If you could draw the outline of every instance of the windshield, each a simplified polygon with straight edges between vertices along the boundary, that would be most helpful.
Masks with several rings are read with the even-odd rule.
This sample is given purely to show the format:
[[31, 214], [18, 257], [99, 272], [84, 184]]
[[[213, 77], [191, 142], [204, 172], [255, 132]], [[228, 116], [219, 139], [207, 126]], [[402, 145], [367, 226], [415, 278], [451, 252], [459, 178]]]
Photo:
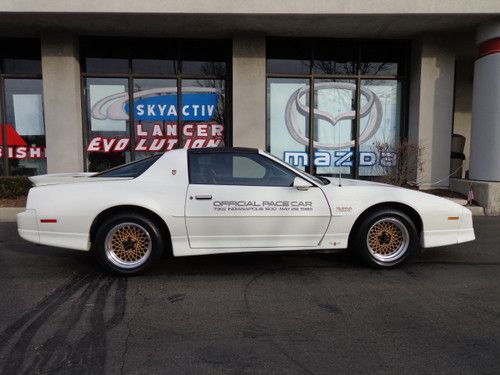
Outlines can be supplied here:
[[143, 173], [160, 158], [164, 154], [159, 154], [150, 157], [129, 163], [112, 168], [94, 175], [92, 177], [129, 177], [135, 178], [139, 176]]
[[[288, 167], [289, 167], [297, 173], [300, 174], [304, 175], [315, 182], [320, 185], [326, 185], [330, 183], [330, 182], [331, 181], [324, 177], [312, 175], [293, 166], [287, 163], [286, 163]], [[268, 151], [263, 151], [266, 155], [275, 160], [283, 161], [273, 155], [267, 152]]]

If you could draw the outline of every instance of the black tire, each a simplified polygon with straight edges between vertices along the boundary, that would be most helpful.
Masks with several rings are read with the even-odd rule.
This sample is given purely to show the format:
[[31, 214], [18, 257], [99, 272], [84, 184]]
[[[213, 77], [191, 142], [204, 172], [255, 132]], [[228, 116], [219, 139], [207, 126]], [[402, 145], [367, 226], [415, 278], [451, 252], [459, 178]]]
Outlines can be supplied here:
[[92, 251], [98, 262], [109, 272], [119, 275], [130, 276], [140, 274], [146, 270], [161, 257], [164, 249], [164, 240], [157, 224], [147, 216], [137, 213], [122, 213], [109, 218], [102, 223], [97, 230], [93, 244]]
[[378, 268], [393, 268], [407, 261], [419, 246], [419, 238], [414, 222], [404, 213], [395, 209], [382, 209], [368, 215], [361, 223], [352, 237], [354, 249], [362, 260], [370, 266]]

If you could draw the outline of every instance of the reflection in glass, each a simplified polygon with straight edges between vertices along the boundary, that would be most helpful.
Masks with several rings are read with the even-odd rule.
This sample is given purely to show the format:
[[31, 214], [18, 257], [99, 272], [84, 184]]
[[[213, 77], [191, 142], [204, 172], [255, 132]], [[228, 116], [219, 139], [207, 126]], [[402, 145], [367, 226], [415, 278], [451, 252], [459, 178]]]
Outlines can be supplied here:
[[[360, 118], [360, 143], [359, 176], [379, 176], [386, 173], [386, 168], [392, 163], [396, 163], [394, 151], [398, 146], [400, 139], [401, 103], [401, 82], [394, 80], [361, 80], [361, 90], [368, 95], [361, 95], [361, 108], [369, 106], [369, 110], [368, 114]], [[374, 99], [370, 107], [370, 104], [370, 98]]]
[[2, 60], [0, 61], [2, 73], [13, 74], [17, 74], [42, 75], [40, 43], [40, 39], [22, 38], [1, 38], [0, 40]]
[[3, 58], [2, 61], [2, 72], [12, 74], [42, 74], [41, 59], [27, 59], [7, 58]]
[[144, 74], [170, 75], [175, 75], [175, 61], [171, 60], [167, 60], [148, 58], [137, 58], [132, 60], [132, 69], [133, 73]]
[[315, 80], [314, 88], [315, 92], [314, 134], [315, 138], [316, 174], [336, 174], [340, 173], [352, 176], [354, 155], [354, 138], [356, 123], [355, 119], [356, 85], [354, 80]]
[[306, 171], [309, 164], [308, 142], [309, 130], [309, 120], [308, 113], [309, 99], [308, 95], [300, 95], [302, 91], [308, 91], [309, 79], [271, 78], [267, 82], [267, 122], [268, 124], [270, 152], [286, 162], [294, 166]]
[[225, 146], [225, 81], [218, 79], [201, 79], [199, 80], [182, 80], [182, 113], [181, 122], [182, 130], [181, 135], [182, 137], [181, 144], [183, 148], [218, 147]]
[[128, 60], [124, 59], [112, 58], [99, 58], [89, 57], [85, 59], [86, 71], [94, 73], [128, 73]]
[[360, 73], [363, 75], [394, 76], [404, 74], [403, 70], [404, 52], [406, 49], [404, 44], [395, 42], [388, 43], [380, 42], [370, 42], [361, 46], [361, 52]]
[[5, 79], [6, 128], [10, 175], [33, 175], [46, 173], [45, 144], [45, 131], [43, 115], [42, 92], [42, 79]]
[[[89, 171], [101, 171], [130, 161], [129, 117], [125, 107], [128, 102], [128, 80], [119, 78], [89, 78], [86, 80], [87, 104], [87, 166]], [[114, 102], [114, 108], [110, 109]]]
[[225, 62], [227, 58], [227, 47], [225, 41], [195, 40], [189, 40], [180, 42], [182, 73], [185, 74], [208, 75], [225, 75], [226, 71], [226, 66]]
[[[178, 72], [176, 70], [177, 48], [176, 43], [171, 41], [160, 39], [144, 39], [133, 39], [130, 43], [132, 62], [132, 74], [169, 75], [174, 75]], [[156, 44], [161, 44], [163, 48], [151, 48], [151, 43]]]
[[311, 66], [311, 44], [306, 40], [296, 39], [292, 40], [288, 39], [274, 39], [272, 38], [267, 40], [267, 73], [290, 74], [310, 74]]
[[[176, 148], [178, 141], [177, 116], [177, 92], [175, 79], [136, 79], [133, 81], [134, 91], [134, 118], [135, 124], [134, 128], [135, 140], [135, 158], [136, 160], [148, 157], [159, 152], [164, 152]], [[145, 96], [141, 94], [147, 91], [151, 92]]]
[[355, 61], [357, 61], [357, 44], [350, 41], [334, 41], [326, 39], [326, 40], [315, 41], [314, 50], [313, 72], [317, 74], [340, 75], [340, 74], [349, 75], [356, 75], [357, 73]]

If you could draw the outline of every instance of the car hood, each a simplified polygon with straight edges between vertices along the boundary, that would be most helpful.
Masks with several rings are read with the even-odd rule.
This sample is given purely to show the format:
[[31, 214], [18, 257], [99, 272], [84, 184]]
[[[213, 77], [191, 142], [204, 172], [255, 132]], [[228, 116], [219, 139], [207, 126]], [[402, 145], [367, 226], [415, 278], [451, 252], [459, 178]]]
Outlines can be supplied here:
[[393, 185], [361, 180], [356, 180], [343, 178], [339, 187], [339, 178], [328, 178], [330, 183], [322, 188], [330, 201], [352, 207], [361, 207], [390, 201], [405, 204], [413, 208], [417, 211], [426, 206], [429, 212], [439, 210], [448, 210], [451, 212], [459, 211], [470, 212], [467, 208], [443, 197], [438, 196], [415, 189], [405, 188]]
[[376, 182], [363, 180], [358, 180], [346, 178], [342, 178], [340, 179], [336, 177], [326, 177], [330, 182], [332, 185], [339, 186], [339, 185], [344, 186], [377, 186], [394, 187], [398, 188], [399, 187], [393, 185]]

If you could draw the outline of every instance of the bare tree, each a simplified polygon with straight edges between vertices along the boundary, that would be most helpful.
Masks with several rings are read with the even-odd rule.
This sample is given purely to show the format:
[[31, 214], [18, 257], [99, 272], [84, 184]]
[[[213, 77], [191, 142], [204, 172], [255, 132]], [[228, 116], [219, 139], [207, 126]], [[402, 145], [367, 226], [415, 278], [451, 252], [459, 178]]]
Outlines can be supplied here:
[[392, 145], [385, 142], [377, 142], [375, 147], [380, 156], [383, 161], [376, 166], [379, 175], [377, 178], [378, 181], [398, 186], [413, 186], [417, 173], [423, 171], [423, 162], [422, 158], [424, 150], [422, 146], [407, 141], [403, 141], [397, 145]]

